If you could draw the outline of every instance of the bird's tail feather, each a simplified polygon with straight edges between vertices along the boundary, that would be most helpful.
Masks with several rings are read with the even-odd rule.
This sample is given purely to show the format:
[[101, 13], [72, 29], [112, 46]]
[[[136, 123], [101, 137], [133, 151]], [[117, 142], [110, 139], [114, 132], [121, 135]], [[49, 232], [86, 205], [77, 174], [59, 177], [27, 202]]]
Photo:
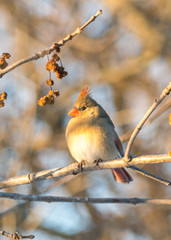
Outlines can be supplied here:
[[133, 182], [133, 179], [129, 174], [124, 168], [115, 168], [113, 169], [112, 170], [112, 171], [114, 178], [117, 182], [121, 182], [126, 184], [131, 182], [132, 180]]

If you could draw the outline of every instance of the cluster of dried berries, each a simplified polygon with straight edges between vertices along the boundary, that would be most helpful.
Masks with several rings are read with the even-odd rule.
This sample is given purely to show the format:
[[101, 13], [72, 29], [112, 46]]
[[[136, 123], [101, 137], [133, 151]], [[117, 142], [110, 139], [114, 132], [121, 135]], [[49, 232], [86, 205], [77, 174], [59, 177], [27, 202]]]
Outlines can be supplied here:
[[54, 102], [54, 97], [58, 97], [59, 95], [59, 91], [57, 90], [52, 91], [54, 90], [50, 90], [48, 94], [47, 95], [42, 97], [42, 98], [39, 99], [38, 103], [40, 106], [44, 106], [48, 104], [53, 104]]
[[6, 59], [8, 59], [12, 56], [8, 53], [3, 53], [1, 58], [0, 56], [0, 69], [4, 69], [8, 66], [8, 62], [7, 64]]
[[[44, 106], [48, 104], [53, 104], [54, 102], [54, 97], [58, 97], [59, 95], [59, 91], [57, 90], [52, 90], [52, 86], [54, 85], [54, 81], [51, 78], [51, 71], [55, 73], [56, 73], [56, 77], [59, 79], [61, 79], [66, 76], [67, 76], [68, 73], [65, 70], [63, 66], [60, 58], [58, 54], [60, 52], [60, 48], [57, 42], [53, 44], [53, 48], [55, 52], [55, 53], [52, 54], [51, 59], [47, 62], [46, 66], [46, 70], [49, 71], [49, 78], [46, 82], [47, 85], [50, 86], [50, 90], [48, 94], [39, 99], [38, 103], [40, 106]], [[59, 63], [57, 63], [58, 61]], [[60, 65], [58, 64], [60, 63]]]
[[7, 93], [6, 92], [2, 92], [0, 95], [0, 108], [4, 106], [5, 104], [4, 105], [4, 100], [8, 99], [7, 98]]
[[[66, 76], [67, 76], [68, 73], [67, 73], [62, 65], [62, 63], [57, 53], [53, 53], [55, 54], [52, 54], [52, 58], [48, 61], [46, 65], [46, 69], [47, 71], [51, 71], [55, 73], [56, 73], [56, 77], [59, 79], [61, 79]], [[61, 65], [60, 65], [56, 62], [60, 61]]]

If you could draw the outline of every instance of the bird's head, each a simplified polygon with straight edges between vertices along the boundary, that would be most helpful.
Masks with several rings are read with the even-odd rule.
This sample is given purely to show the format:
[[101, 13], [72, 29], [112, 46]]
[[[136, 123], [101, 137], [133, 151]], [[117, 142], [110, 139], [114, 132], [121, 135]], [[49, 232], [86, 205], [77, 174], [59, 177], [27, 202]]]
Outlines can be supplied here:
[[69, 111], [68, 115], [71, 115], [73, 117], [86, 117], [91, 116], [95, 113], [96, 113], [98, 109], [98, 105], [95, 100], [92, 99], [90, 93], [90, 88], [87, 86], [85, 86], [80, 93], [75, 103], [73, 108]]

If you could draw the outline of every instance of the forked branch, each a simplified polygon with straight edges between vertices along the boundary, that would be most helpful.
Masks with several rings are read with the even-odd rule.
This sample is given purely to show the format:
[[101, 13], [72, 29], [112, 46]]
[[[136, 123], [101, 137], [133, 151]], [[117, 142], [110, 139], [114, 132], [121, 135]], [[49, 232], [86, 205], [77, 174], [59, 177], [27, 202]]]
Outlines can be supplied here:
[[147, 111], [143, 117], [134, 130], [128, 142], [127, 147], [125, 152], [125, 156], [124, 156], [126, 161], [131, 161], [130, 157], [130, 153], [132, 149], [133, 144], [137, 136], [144, 124], [150, 116], [152, 113], [163, 100], [170, 92], [171, 90], [171, 82], [169, 82], [168, 86], [165, 88], [161, 94], [158, 99], [156, 99], [154, 103], [152, 105]]
[[[85, 163], [85, 165], [83, 165], [81, 171], [78, 163], [74, 163], [63, 168], [56, 168], [52, 169], [24, 175], [10, 178], [0, 181], [0, 189], [27, 184], [47, 179], [55, 178], [56, 181], [69, 175], [74, 175], [79, 174], [84, 172], [95, 171], [104, 169], [108, 169], [122, 167], [130, 167], [134, 165], [145, 164], [151, 164], [158, 163], [171, 162], [171, 156], [168, 154], [165, 154], [161, 155], [149, 155], [137, 157], [134, 157], [131, 162], [126, 163], [124, 158], [107, 161], [99, 162], [98, 167], [96, 163]], [[167, 181], [167, 185], [171, 185], [171, 181]]]
[[[55, 50], [54, 47], [54, 43], [51, 47], [40, 51], [38, 53], [34, 53], [33, 55], [27, 57], [20, 60], [6, 68], [2, 70], [0, 70], [0, 78], [7, 73], [11, 71], [17, 67], [26, 63], [34, 60], [38, 60], [38, 59], [43, 57], [51, 53]], [[89, 19], [85, 24], [80, 27], [77, 27], [75, 31], [73, 33], [69, 34], [62, 40], [61, 40], [57, 43], [59, 47], [61, 47], [63, 46], [74, 37], [82, 32], [82, 30], [95, 20], [98, 16], [102, 14], [102, 10], [98, 10], [96, 14]]]

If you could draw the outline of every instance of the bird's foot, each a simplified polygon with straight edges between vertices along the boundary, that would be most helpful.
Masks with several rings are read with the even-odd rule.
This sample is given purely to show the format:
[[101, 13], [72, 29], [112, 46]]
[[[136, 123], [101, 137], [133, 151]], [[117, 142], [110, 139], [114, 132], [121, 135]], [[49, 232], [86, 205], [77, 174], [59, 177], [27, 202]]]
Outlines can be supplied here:
[[134, 156], [130, 155], [129, 156], [125, 158], [124, 156], [124, 160], [127, 165], [132, 161], [133, 157]]
[[81, 172], [81, 174], [83, 170], [83, 166], [87, 163], [85, 162], [87, 161], [83, 160], [82, 161], [78, 163], [78, 168], [79, 172], [75, 172], [72, 174], [76, 174], [75, 175]]
[[99, 163], [103, 161], [101, 158], [98, 159], [93, 162], [97, 165], [95, 166], [98, 166], [100, 169], [99, 164]]
[[86, 163], [85, 159], [84, 161], [83, 159], [82, 161], [78, 163], [78, 170], [74, 170], [73, 173], [73, 175], [78, 175], [76, 174], [82, 173], [83, 167]]
[[81, 173], [83, 169], [83, 167], [86, 163], [85, 159], [84, 161], [83, 159], [82, 161], [78, 163], [78, 167], [80, 171]]

